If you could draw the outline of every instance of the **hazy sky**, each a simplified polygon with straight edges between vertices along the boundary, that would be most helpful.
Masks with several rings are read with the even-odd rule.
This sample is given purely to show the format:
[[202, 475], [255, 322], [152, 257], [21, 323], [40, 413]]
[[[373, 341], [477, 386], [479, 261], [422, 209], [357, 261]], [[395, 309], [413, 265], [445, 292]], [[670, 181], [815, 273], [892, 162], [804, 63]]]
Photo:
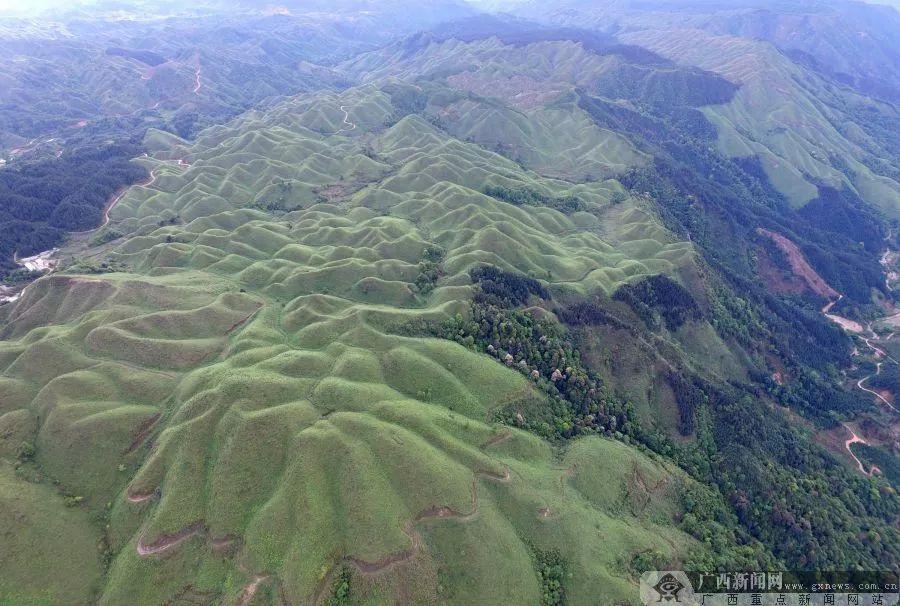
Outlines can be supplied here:
[[[16, 14], [42, 12], [56, 8], [71, 8], [77, 5], [85, 5], [96, 4], [98, 0], [0, 0], [0, 14]], [[529, 0], [468, 0], [473, 5], [488, 9], [500, 7], [506, 8]], [[888, 5], [900, 9], [900, 0], [862, 0], [870, 3]], [[410, 0], [411, 6], [415, 6], [426, 0]], [[674, 0], [664, 0], [663, 4], [671, 4]], [[272, 4], [277, 4], [279, 0], [273, 0]], [[736, 4], [740, 4], [742, 0], [735, 0]], [[599, 4], [605, 0], [597, 0]]]
[[97, 4], [97, 0], [0, 0], [0, 13], [12, 14], [35, 13], [39, 13], [56, 9], [70, 9], [81, 6]]
[[[0, 12], [9, 13], [37, 12], [65, 4], [56, 0], [31, 0], [27, 1], [19, 0], [0, 0]], [[70, 5], [77, 3], [67, 3]]]

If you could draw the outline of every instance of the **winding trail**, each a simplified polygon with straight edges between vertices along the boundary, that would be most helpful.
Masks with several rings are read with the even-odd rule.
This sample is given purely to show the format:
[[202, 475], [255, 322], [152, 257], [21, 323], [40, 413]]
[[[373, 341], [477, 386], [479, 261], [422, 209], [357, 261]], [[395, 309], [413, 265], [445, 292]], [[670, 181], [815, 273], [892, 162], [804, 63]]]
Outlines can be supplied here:
[[[418, 554], [422, 547], [422, 537], [415, 527], [425, 520], [451, 518], [466, 522], [477, 515], [479, 510], [478, 493], [478, 481], [484, 479], [505, 483], [511, 480], [511, 470], [505, 465], [503, 473], [475, 468], [473, 472], [471, 487], [471, 511], [463, 512], [446, 505], [432, 505], [404, 524], [402, 530], [410, 539], [410, 547], [387, 555], [375, 561], [370, 561], [351, 555], [344, 556], [341, 561], [353, 564], [362, 574], [376, 574], [393, 566], [410, 560]], [[191, 538], [208, 533], [208, 529], [202, 519], [187, 526], [178, 532], [161, 535], [151, 542], [145, 542], [145, 532], [139, 536], [135, 551], [141, 558], [167, 552]], [[262, 583], [271, 578], [271, 574], [255, 573], [250, 583], [244, 585], [235, 603], [240, 606], [247, 606], [253, 599]], [[507, 430], [494, 435], [482, 445], [480, 449], [486, 449], [509, 440], [513, 433]], [[214, 551], [228, 549], [236, 539], [230, 535], [218, 539], [207, 537]], [[129, 494], [126, 490], [125, 497], [129, 503], [143, 503], [157, 496], [159, 492]], [[331, 572], [320, 580], [313, 603], [318, 603], [328, 585], [329, 580], [336, 567]], [[550, 516], [550, 509], [538, 511], [541, 517]]]
[[131, 503], [142, 503], [147, 501], [151, 499], [156, 495], [155, 491], [150, 493], [138, 494], [126, 494], [126, 500]]
[[474, 470], [471, 489], [471, 510], [467, 512], [460, 512], [448, 506], [436, 505], [428, 508], [419, 513], [415, 518], [404, 525], [403, 532], [410, 538], [411, 544], [409, 548], [390, 554], [376, 561], [368, 561], [356, 556], [346, 556], [344, 560], [352, 563], [361, 573], [372, 574], [380, 572], [396, 564], [408, 561], [420, 551], [422, 540], [421, 534], [414, 527], [426, 520], [438, 518], [442, 519], [453, 518], [464, 522], [473, 518], [478, 512], [478, 485], [479, 477], [499, 482], [508, 482], [510, 478], [510, 471], [508, 466], [502, 475], [487, 470]]
[[244, 587], [241, 593], [235, 603], [235, 606], [248, 606], [255, 595], [261, 583], [268, 579], [270, 575], [256, 575], [253, 581]]
[[881, 473], [881, 469], [874, 465], [867, 471], [859, 458], [852, 452], [851, 445], [855, 443], [860, 443], [864, 445], [869, 445], [869, 443], [863, 438], [858, 435], [849, 424], [843, 422], [843, 426], [847, 429], [850, 434], [850, 438], [845, 441], [845, 448], [856, 463], [859, 470], [865, 475], [870, 477], [875, 473]]
[[139, 426], [136, 434], [125, 454], [130, 454], [136, 451], [147, 439], [154, 428], [157, 422], [162, 417], [160, 412], [149, 417]]
[[[833, 306], [842, 299], [844, 295], [840, 295], [837, 299], [830, 302], [821, 309], [822, 313], [830, 320], [836, 323], [849, 332], [857, 334], [874, 354], [875, 359], [886, 359], [896, 364], [900, 364], [883, 349], [871, 342], [878, 338], [872, 327], [873, 322], [869, 322], [864, 328], [857, 322], [829, 313]], [[880, 393], [865, 386], [864, 383], [871, 378], [880, 374], [884, 362], [879, 360], [876, 364], [876, 372], [860, 379], [857, 383], [858, 388], [874, 396], [893, 412], [898, 412], [897, 408]], [[900, 316], [899, 312], [889, 318]], [[892, 337], [895, 333], [891, 333], [888, 338]]]
[[821, 313], [828, 319], [842, 327], [845, 330], [855, 333], [862, 333], [864, 330], [862, 326], [858, 322], [830, 313], [833, 306], [843, 299], [843, 295], [838, 295], [837, 299], [832, 300], [821, 309]]
[[99, 226], [87, 230], [71, 232], [72, 235], [83, 235], [104, 227], [108, 225], [110, 221], [110, 213], [113, 209], [124, 197], [130, 188], [135, 186], [148, 187], [154, 183], [157, 177], [157, 169], [152, 169], [148, 179], [142, 182], [122, 187], [113, 194], [104, 208], [103, 222]]
[[[898, 362], [883, 349], [872, 343], [872, 340], [878, 339], [877, 335], [872, 328], [873, 322], [869, 322], [864, 329], [859, 324], [848, 319], [826, 314], [826, 316], [836, 322], [847, 330], [858, 334], [865, 344], [873, 353], [875, 358], [879, 360], [876, 364], [876, 372], [860, 379], [856, 384], [859, 389], [872, 395], [876, 398], [893, 412], [898, 412], [897, 408], [879, 392], [865, 386], [864, 383], [873, 377], [880, 375], [885, 359], [897, 364]], [[846, 323], [850, 323], [861, 328], [858, 330], [854, 330], [848, 329]], [[890, 337], [895, 333], [891, 333]]]
[[[158, 176], [157, 171], [159, 170], [155, 168], [150, 171], [150, 177], [145, 181], [122, 187], [111, 197], [104, 210], [104, 219], [100, 226], [91, 229], [78, 232], [70, 232], [73, 234], [85, 234], [106, 226], [110, 221], [110, 213], [113, 209], [123, 198], [130, 188], [135, 187], [151, 187], [155, 182]], [[192, 166], [182, 158], [178, 158], [176, 162], [178, 166], [187, 167]]]
[[[823, 315], [840, 326], [845, 330], [858, 335], [872, 352], [877, 361], [875, 373], [861, 378], [856, 383], [857, 388], [872, 395], [894, 413], [898, 412], [896, 407], [880, 393], [866, 386], [865, 382], [881, 373], [885, 358], [896, 364], [899, 363], [883, 349], [871, 342], [878, 338], [872, 327], [874, 322], [870, 322], [864, 327], [855, 321], [830, 313], [831, 309], [842, 299], [844, 295], [839, 296], [825, 305], [821, 310]], [[843, 423], [844, 428], [850, 433], [850, 437], [844, 442], [845, 449], [855, 462], [859, 470], [865, 475], [870, 477], [875, 473], [881, 473], [880, 469], [874, 465], [867, 471], [861, 461], [851, 449], [851, 445], [855, 443], [870, 445], [864, 438], [860, 437], [848, 423]], [[889, 317], [894, 318], [900, 316], [899, 313]], [[895, 333], [890, 333], [888, 340], [893, 337]]]
[[199, 534], [205, 530], [205, 525], [201, 522], [196, 522], [173, 534], [167, 534], [161, 536], [151, 543], [145, 543], [143, 535], [139, 538], [136, 549], [138, 555], [144, 557], [157, 554], [162, 553]]
[[[148, 179], [142, 182], [124, 186], [118, 190], [112, 195], [104, 208], [104, 216], [103, 221], [99, 226], [86, 230], [69, 232], [70, 235], [83, 235], [91, 233], [108, 225], [110, 221], [110, 213], [113, 209], [124, 197], [130, 188], [136, 186], [149, 187], [157, 180], [157, 169], [152, 169]], [[19, 300], [30, 285], [29, 283], [20, 291], [13, 295], [7, 295], [0, 289], [0, 303], [11, 303]], [[59, 250], [53, 249], [21, 261], [42, 260], [51, 264], [50, 256]], [[51, 274], [58, 264], [57, 260], [52, 260], [52, 264], [39, 269], [49, 269]], [[177, 161], [179, 166], [189, 167], [191, 165], [187, 163], [180, 157]], [[148, 157], [145, 152], [141, 157]], [[17, 254], [13, 257], [18, 261]]]
[[[104, 227], [110, 222], [110, 212], [121, 200], [131, 186], [126, 186], [111, 199], [104, 210], [104, 220], [100, 227]], [[149, 187], [156, 181], [157, 175], [157, 169], [152, 169], [149, 177], [146, 181], [136, 184], [137, 186], [144, 187]]]
[[349, 106], [341, 105], [340, 110], [344, 113], [343, 124], [346, 125], [334, 133], [335, 135], [345, 131], [347, 132], [355, 130], [358, 126], [356, 124], [349, 121]]
[[[876, 374], [864, 377], [857, 382], [857, 387], [862, 390], [873, 395], [894, 412], [897, 412], [897, 410], [890, 401], [885, 398], [882, 394], [865, 386], [863, 383], [872, 377], [880, 374], [883, 363], [879, 361], [876, 365]], [[877, 351], [877, 348], [870, 346]]]
[[500, 432], [494, 435], [483, 444], [479, 447], [483, 450], [503, 443], [507, 441], [513, 437], [512, 431], [508, 430]]
[[[423, 510], [416, 517], [403, 524], [402, 531], [410, 540], [410, 547], [390, 554], [374, 561], [369, 561], [354, 555], [346, 555], [339, 561], [353, 565], [360, 573], [370, 575], [377, 574], [394, 566], [412, 560], [422, 549], [422, 535], [416, 528], [421, 522], [432, 519], [454, 519], [464, 522], [473, 518], [478, 512], [478, 480], [482, 478], [505, 483], [511, 480], [510, 468], [505, 466], [503, 475], [486, 470], [474, 469], [471, 487], [471, 512], [461, 512], [445, 505], [434, 505]], [[331, 578], [340, 566], [333, 566], [329, 572], [321, 578], [313, 594], [312, 604], [319, 604], [324, 593], [330, 585]], [[509, 432], [495, 436], [481, 447], [484, 448], [501, 443], [513, 435]]]
[[[421, 522], [431, 519], [455, 519], [465, 522], [477, 515], [479, 509], [478, 494], [478, 483], [481, 478], [504, 483], [509, 482], [511, 478], [510, 468], [505, 465], [503, 474], [481, 469], [474, 469], [471, 485], [471, 511], [462, 512], [445, 505], [433, 505], [420, 512], [417, 516], [404, 524], [402, 530], [410, 539], [410, 547], [383, 557], [375, 561], [368, 561], [357, 556], [349, 555], [344, 557], [343, 561], [350, 563], [363, 574], [376, 574], [397, 564], [409, 561], [417, 555], [422, 545], [422, 535], [415, 529]], [[481, 446], [482, 451], [511, 439], [513, 434], [507, 430], [494, 435]], [[317, 603], [327, 585], [328, 574], [315, 592], [315, 599], [313, 603]]]

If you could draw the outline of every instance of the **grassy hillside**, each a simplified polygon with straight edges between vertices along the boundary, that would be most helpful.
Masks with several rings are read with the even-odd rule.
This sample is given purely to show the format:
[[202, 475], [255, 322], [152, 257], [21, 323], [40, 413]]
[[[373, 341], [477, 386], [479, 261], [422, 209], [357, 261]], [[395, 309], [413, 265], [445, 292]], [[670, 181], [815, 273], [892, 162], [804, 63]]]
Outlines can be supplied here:
[[[30, 285], [16, 302], [0, 306], [0, 517], [57, 520], [15, 536], [17, 552], [0, 570], [0, 584], [37, 603], [446, 604], [637, 604], [637, 578], [648, 568], [863, 568], [900, 562], [900, 548], [891, 527], [899, 508], [890, 478], [859, 476], [846, 455], [821, 448], [812, 437], [874, 407], [838, 369], [849, 359], [853, 340], [821, 316], [819, 299], [774, 295], [759, 278], [758, 255], [778, 264], [757, 227], [780, 235], [815, 273], [868, 314], [884, 233], [881, 218], [854, 193], [875, 173], [860, 161], [858, 183], [845, 172], [807, 208], [841, 210], [827, 223], [793, 209], [779, 184], [766, 178], [766, 153], [809, 151], [812, 137], [799, 122], [759, 143], [760, 163], [737, 160], [726, 144], [758, 138], [738, 130], [731, 140], [722, 124], [754, 109], [753, 84], [718, 65], [689, 66], [600, 35], [514, 28], [495, 35], [424, 34], [342, 63], [339, 72], [363, 83], [345, 90], [298, 94], [257, 108], [187, 139], [149, 128], [138, 164], [153, 177], [127, 190], [101, 232], [76, 236], [60, 252], [61, 268]], [[809, 90], [799, 84], [786, 95], [802, 106]], [[44, 570], [59, 567], [58, 583], [42, 584]], [[848, 141], [825, 129], [828, 145]]]
[[[896, 108], [846, 91], [836, 90], [765, 45], [744, 39], [686, 31], [634, 33], [625, 39], [646, 46], [673, 59], [719, 73], [741, 87], [729, 104], [708, 108], [707, 115], [719, 132], [718, 146], [721, 151], [731, 157], [759, 156], [769, 181], [795, 205], [800, 206], [818, 196], [818, 186], [823, 185], [839, 189], [845, 186], [853, 188], [861, 198], [880, 208], [890, 217], [896, 218], [900, 204], [900, 186], [891, 172], [885, 173], [878, 159], [891, 157], [859, 124], [869, 107], [882, 112], [891, 120], [896, 120]], [[684, 42], [699, 37], [703, 40], [702, 44]]]
[[[636, 586], [629, 562], [643, 552], [673, 564], [704, 548], [676, 527], [691, 480], [672, 466], [609, 438], [584, 438], [560, 450], [524, 431], [495, 425], [499, 409], [541, 407], [546, 396], [520, 373], [448, 340], [404, 336], [406, 325], [465, 313], [472, 289], [467, 271], [483, 262], [527, 274], [576, 293], [605, 292], [643, 276], [689, 270], [694, 254], [635, 201], [609, 202], [621, 186], [611, 181], [578, 184], [542, 177], [494, 153], [454, 138], [415, 115], [399, 119], [389, 93], [370, 85], [337, 96], [301, 97], [219, 128], [141, 162], [157, 176], [152, 185], [133, 187], [112, 212], [112, 226], [125, 237], [78, 252], [79, 263], [30, 286], [20, 301], [3, 307], [1, 436], [10, 460], [22, 443], [34, 444], [33, 464], [78, 501], [74, 512], [95, 516], [112, 560], [94, 594], [103, 603], [194, 598], [235, 603], [326, 599], [347, 566], [355, 598], [378, 603], [405, 596], [451, 603], [537, 603], [545, 590], [535, 567], [552, 552], [564, 561], [566, 594], [577, 604], [600, 592], [614, 601], [633, 601]], [[533, 189], [550, 198], [577, 196], [583, 209], [570, 214], [539, 206], [512, 204], [482, 193], [489, 186]], [[427, 258], [441, 259], [437, 280], [421, 280]], [[0, 582], [20, 583], [5, 567]]]
[[447, 0], [413, 12], [393, 2], [364, 3], [352, 2], [320, 6], [309, 3], [285, 3], [278, 9], [267, 4], [202, 2], [186, 6], [132, 2], [113, 8], [101, 7], [59, 6], [36, 17], [0, 15], [0, 52], [8, 59], [0, 67], [0, 160], [12, 162], [36, 154], [48, 155], [77, 144], [144, 132], [149, 127], [163, 127], [184, 137], [195, 135], [206, 126], [220, 123], [272, 97], [325, 88], [343, 89], [350, 84], [327, 66], [434, 24], [470, 15], [475, 11], [463, 2]]
[[100, 588], [102, 573], [101, 554], [98, 548], [101, 533], [90, 521], [86, 511], [65, 507], [63, 496], [54, 488], [31, 482], [19, 476], [8, 461], [1, 461], [0, 466], [0, 518], [5, 529], [3, 535], [3, 548], [0, 552], [0, 605], [87, 604]]
[[[814, 2], [780, 3], [763, 0], [733, 7], [715, 3], [664, 3], [654, 8], [641, 5], [601, 5], [577, 0], [556, 3], [523, 2], [510, 11], [546, 24], [545, 29], [585, 28], [588, 36], [615, 31], [618, 41], [675, 62], [681, 69], [697, 67], [720, 76], [738, 88], [733, 98], [708, 103], [703, 111], [716, 128], [718, 150], [732, 158], [759, 157], [768, 180], [798, 208], [820, 196], [822, 187], [848, 188], [895, 220], [900, 196], [897, 174], [897, 148], [890, 134], [897, 130], [895, 74], [899, 64], [895, 31], [899, 22], [896, 10], [847, 2], [821, 3]], [[621, 82], [639, 81], [643, 78], [630, 71]], [[653, 97], [641, 94], [638, 106]]]

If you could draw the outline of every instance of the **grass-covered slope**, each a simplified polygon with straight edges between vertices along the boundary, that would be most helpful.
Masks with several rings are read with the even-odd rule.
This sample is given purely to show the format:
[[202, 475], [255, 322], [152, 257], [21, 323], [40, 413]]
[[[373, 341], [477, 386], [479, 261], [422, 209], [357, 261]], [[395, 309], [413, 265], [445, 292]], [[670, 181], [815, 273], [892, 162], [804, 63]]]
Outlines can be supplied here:
[[147, 127], [161, 126], [182, 136], [192, 136], [211, 124], [217, 124], [271, 97], [327, 88], [343, 88], [350, 85], [327, 66], [439, 22], [471, 15], [475, 9], [460, 0], [444, 0], [409, 10], [402, 2], [285, 2], [276, 7], [260, 2], [202, 2], [180, 7], [139, 2], [87, 10], [80, 6], [37, 6], [5, 7], [0, 19], [0, 52], [6, 59], [0, 67], [0, 159], [11, 162], [38, 153], [47, 156], [76, 144], [143, 133]]
[[835, 87], [794, 63], [764, 43], [730, 36], [716, 36], [695, 30], [663, 31], [629, 33], [624, 39], [647, 47], [674, 60], [706, 69], [720, 74], [741, 87], [729, 103], [707, 108], [706, 113], [718, 130], [718, 148], [726, 155], [732, 157], [758, 156], [769, 179], [776, 188], [797, 207], [817, 197], [819, 186], [853, 188], [861, 198], [880, 208], [890, 217], [896, 217], [900, 206], [900, 186], [889, 166], [896, 161], [896, 150], [884, 146], [865, 126], [873, 120], [896, 125], [897, 111], [895, 106], [866, 98], [851, 91]]
[[[57, 508], [68, 494], [69, 515], [95, 521], [23, 547], [17, 556], [54, 568], [53, 539], [81, 556], [79, 582], [45, 587], [48, 603], [207, 602], [232, 604], [323, 603], [348, 574], [354, 599], [366, 603], [538, 603], [549, 588], [535, 569], [557, 556], [565, 564], [564, 588], [572, 603], [635, 601], [637, 556], [677, 564], [701, 546], [677, 527], [687, 492], [699, 489], [683, 472], [630, 446], [595, 436], [575, 441], [561, 451], [531, 434], [494, 423], [499, 409], [542, 407], [545, 396], [526, 375], [449, 340], [411, 337], [407, 326], [466, 312], [472, 291], [469, 269], [488, 263], [576, 293], [607, 293], [648, 275], [693, 272], [694, 250], [671, 236], [638, 200], [625, 199], [614, 180], [579, 184], [541, 176], [475, 144], [464, 142], [397, 107], [396, 94], [366, 85], [339, 95], [300, 97], [207, 131], [191, 146], [151, 134], [155, 156], [141, 160], [156, 178], [132, 189], [111, 212], [111, 241], [78, 251], [79, 263], [30, 285], [18, 302], [0, 308], [0, 457], [59, 483], [61, 495], [44, 483], [26, 485], [42, 507]], [[532, 191], [534, 200], [579, 199], [579, 209], [567, 214], [538, 204], [515, 205], [484, 191]], [[0, 568], [0, 586], [27, 592], [38, 581], [18, 564]], [[108, 568], [91, 563], [107, 552]], [[0, 483], [0, 501], [14, 489]]]
[[526, 45], [507, 44], [494, 36], [467, 42], [454, 39], [417, 41], [422, 47], [412, 54], [406, 47], [410, 41], [361, 55], [341, 65], [341, 70], [355, 78], [368, 81], [390, 76], [419, 83], [425, 91], [431, 91], [438, 82], [445, 89], [418, 101], [432, 118], [459, 138], [474, 142], [501, 153], [540, 173], [581, 181], [608, 177], [649, 161], [621, 133], [597, 127], [583, 111], [563, 100], [566, 93], [580, 86], [591, 87], [611, 74], [626, 60], [619, 56], [593, 53], [576, 41], [538, 39]]
[[[346, 61], [339, 68], [354, 77], [371, 80], [393, 75], [408, 80], [440, 81], [455, 89], [482, 97], [503, 99], [518, 110], [526, 132], [551, 119], [567, 92], [577, 89], [640, 113], [665, 114], [682, 126], [711, 128], [717, 150], [727, 157], [760, 161], [766, 179], [797, 208], [827, 196], [826, 189], [846, 189], [895, 219], [900, 203], [895, 132], [900, 121], [890, 81], [897, 65], [895, 44], [888, 33], [897, 27], [896, 11], [846, 4], [800, 3], [790, 7], [761, 2], [758, 9], [676, 3], [653, 10], [643, 6], [609, 6], [575, 0], [561, 3], [518, 2], [512, 12], [537, 19], [538, 23], [501, 17], [443, 27]], [[546, 167], [528, 146], [516, 146], [513, 139], [489, 135], [491, 128], [511, 130], [496, 108], [472, 110], [470, 98], [465, 112], [444, 111], [438, 115], [449, 124], [461, 120], [464, 135], [482, 143], [511, 145], [510, 155], [537, 170]], [[594, 127], [607, 138], [604, 176], [641, 164], [642, 155], [631, 146], [639, 143], [619, 129]], [[579, 114], [566, 111], [567, 125], [548, 130], [569, 142]], [[709, 124], [699, 124], [696, 116], [677, 115], [677, 109], [700, 108]], [[860, 35], [861, 21], [868, 21], [872, 39]], [[573, 140], [590, 145], [590, 128]], [[490, 128], [483, 128], [482, 115], [491, 115]], [[879, 73], [885, 84], [873, 81], [872, 74]], [[535, 148], [552, 151], [553, 146], [544, 144]]]
[[62, 496], [53, 488], [18, 478], [8, 460], [0, 463], [0, 522], [3, 526], [0, 556], [0, 604], [11, 606], [24, 606], [58, 604], [88, 604], [101, 586], [102, 568], [99, 548], [100, 532], [90, 521], [88, 513], [79, 509], [66, 508]]
[[[50, 603], [347, 603], [396, 603], [556, 603], [560, 588], [570, 603], [636, 603], [636, 576], [648, 568], [729, 565], [867, 566], [896, 559], [893, 488], [881, 479], [857, 477], [800, 433], [775, 404], [789, 405], [821, 423], [838, 422], [867, 404], [836, 385], [834, 368], [847, 356], [851, 342], [802, 300], [788, 305], [753, 282], [759, 226], [792, 238], [818, 267], [847, 238], [835, 219], [813, 231], [754, 168], [719, 155], [714, 113], [739, 101], [746, 85], [630, 47], [545, 33], [513, 40], [418, 37], [340, 66], [345, 74], [372, 80], [347, 91], [295, 96], [202, 131], [193, 143], [155, 129], [143, 141], [150, 155], [137, 160], [153, 177], [126, 192], [97, 236], [79, 235], [63, 250], [61, 269], [29, 286], [18, 301], [0, 308], [0, 458], [39, 495], [90, 525], [65, 547], [96, 543], [81, 584], [48, 589]], [[848, 247], [874, 265], [883, 238], [877, 218], [858, 211], [861, 244]], [[833, 280], [866, 264], [852, 258], [821, 273], [852, 300], [865, 300], [869, 280]], [[29, 593], [38, 582], [18, 565], [0, 571], [0, 582]], [[20, 562], [49, 557], [23, 548]], [[769, 374], [783, 371], [791, 383], [777, 386]], [[825, 208], [858, 202], [835, 195]], [[818, 489], [792, 495], [798, 484]]]

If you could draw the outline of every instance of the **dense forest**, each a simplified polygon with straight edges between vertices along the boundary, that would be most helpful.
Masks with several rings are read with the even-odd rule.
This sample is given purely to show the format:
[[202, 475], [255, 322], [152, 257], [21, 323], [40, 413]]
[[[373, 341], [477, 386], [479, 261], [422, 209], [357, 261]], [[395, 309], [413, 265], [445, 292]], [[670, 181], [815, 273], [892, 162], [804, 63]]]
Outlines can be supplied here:
[[[469, 317], [459, 316], [430, 331], [488, 355], [528, 376], [548, 397], [549, 406], [527, 411], [524, 422], [514, 409], [500, 411], [499, 420], [531, 430], [551, 440], [565, 441], [580, 435], [600, 433], [671, 458], [712, 491], [689, 502], [682, 527], [707, 545], [709, 552], [692, 563], [696, 567], [788, 565], [826, 570], [846, 569], [861, 563], [874, 569], [894, 564], [900, 546], [891, 525], [900, 513], [900, 505], [887, 483], [854, 476], [832, 455], [800, 435], [798, 429], [780, 412], [764, 403], [763, 376], [754, 384], [712, 383], [682, 367], [668, 376], [681, 406], [681, 435], [695, 434], [695, 440], [680, 443], [637, 419], [632, 405], [616, 396], [584, 361], [575, 333], [550, 315], [539, 317], [525, 308], [538, 303], [573, 325], [619, 322], [616, 311], [599, 299], [578, 301], [563, 308], [541, 284], [529, 278], [484, 265], [470, 272], [477, 289]], [[639, 316], [648, 310], [670, 327], [701, 317], [697, 304], [677, 282], [659, 278], [620, 288], [611, 301], [628, 304]], [[826, 398], [807, 413], [827, 424], [832, 415], [865, 405], [857, 396], [842, 392], [823, 379], [813, 384], [805, 374], [787, 397], [795, 407], [811, 407], [813, 398]], [[865, 454], [886, 466], [885, 458], [870, 448]], [[647, 330], [659, 330], [662, 325], [651, 321]], [[672, 307], [671, 317], [658, 312]]]
[[614, 299], [626, 302], [645, 323], [651, 328], [659, 324], [658, 318], [662, 320], [668, 328], [674, 330], [683, 325], [686, 321], [700, 317], [700, 309], [693, 297], [685, 288], [665, 275], [656, 275], [632, 284], [625, 284], [616, 291]]
[[0, 170], [0, 275], [5, 275], [16, 268], [15, 257], [28, 257], [58, 245], [68, 232], [93, 229], [101, 224], [105, 207], [113, 196], [123, 188], [147, 178], [147, 171], [130, 160], [140, 154], [140, 148], [129, 142], [96, 147], [84, 147], [64, 153], [59, 158], [43, 160], [33, 163], [14, 164]]
[[[668, 108], [665, 115], [645, 105], [639, 112], [582, 94], [580, 104], [599, 125], [629, 132], [644, 149], [654, 154], [653, 164], [630, 171], [621, 179], [634, 195], [646, 198], [672, 230], [696, 243], [709, 269], [711, 323], [723, 338], [732, 338], [757, 355], [775, 353], [794, 380], [785, 386], [775, 383], [767, 373], [758, 380], [774, 399], [827, 427], [870, 406], [857, 390], [845, 390], [832, 378], [836, 368], [847, 365], [852, 343], [842, 330], [818, 313], [823, 301], [812, 298], [783, 297], [772, 293], [759, 279], [757, 257], [759, 246], [756, 230], [759, 226], [783, 234], [797, 244], [817, 272], [844, 297], [837, 309], [846, 315], [872, 312], [871, 290], [885, 291], [878, 257], [886, 234], [880, 215], [849, 190], [819, 187], [819, 197], [798, 212], [770, 185], [757, 159], [733, 160], [724, 157], [713, 148], [715, 133], [702, 114], [689, 107]], [[673, 115], [686, 117], [680, 120], [666, 118]], [[852, 222], [852, 233], [843, 227]]]
[[[691, 107], [677, 106], [663, 110], [647, 106], [637, 111], [582, 93], [580, 103], [599, 126], [629, 133], [642, 149], [655, 155], [652, 166], [630, 170], [621, 181], [634, 192], [650, 195], [670, 227], [699, 245], [709, 261], [741, 277], [755, 276], [753, 253], [756, 227], [763, 227], [785, 235], [797, 244], [821, 276], [852, 303], [864, 304], [870, 300], [870, 288], [884, 289], [878, 255], [886, 234], [879, 214], [848, 189], [819, 186], [819, 197], [796, 212], [768, 181], [757, 159], [734, 160], [726, 158], [714, 150], [715, 130], [702, 113]], [[729, 247], [720, 246], [721, 242], [731, 242]]]
[[518, 206], [525, 205], [549, 207], [564, 213], [568, 214], [583, 210], [585, 206], [582, 200], [575, 196], [564, 196], [556, 197], [543, 194], [531, 188], [526, 187], [518, 188], [511, 188], [500, 186], [489, 186], [484, 189], [484, 194]]
[[[872, 289], [884, 289], [878, 257], [886, 234], [879, 214], [849, 190], [821, 187], [819, 197], [798, 213], [773, 189], [756, 161], [732, 161], [713, 151], [714, 130], [702, 114], [687, 106], [663, 108], [642, 104], [636, 111], [582, 94], [581, 104], [600, 126], [628, 133], [656, 158], [650, 166], [631, 171], [621, 180], [634, 195], [652, 202], [670, 228], [696, 243], [708, 267], [707, 300], [702, 309], [688, 291], [670, 279], [659, 277], [620, 287], [610, 301], [584, 300], [556, 308], [558, 318], [573, 327], [590, 324], [628, 326], [611, 303], [626, 303], [651, 333], [705, 317], [724, 339], [737, 342], [754, 355], [779, 357], [793, 380], [782, 386], [762, 369], [745, 384], [708, 381], [685, 368], [674, 368], [667, 378], [678, 403], [679, 434], [694, 435], [696, 441], [680, 444], [637, 421], [628, 402], [620, 402], [581, 360], [576, 334], [546, 318], [539, 320], [521, 309], [528, 296], [546, 296], [538, 290], [515, 288], [525, 278], [499, 278], [483, 270], [472, 278], [479, 287], [470, 321], [456, 320], [443, 335], [497, 356], [500, 360], [531, 374], [551, 395], [551, 407], [529, 420], [530, 428], [543, 435], [565, 438], [594, 430], [635, 442], [671, 458], [722, 496], [735, 517], [689, 514], [686, 525], [694, 535], [709, 543], [715, 534], [710, 517], [727, 523], [740, 548], [720, 554], [722, 561], [738, 562], [742, 556], [808, 568], [841, 569], [861, 562], [878, 568], [896, 557], [898, 545], [890, 526], [899, 509], [888, 484], [855, 477], [830, 454], [803, 438], [783, 414], [760, 402], [775, 400], [827, 428], [872, 407], [858, 390], [845, 389], [834, 379], [835, 368], [847, 364], [852, 341], [819, 314], [820, 301], [777, 296], [766, 289], [757, 276], [755, 229], [760, 226], [782, 232], [798, 244], [816, 270], [853, 305], [865, 309]], [[484, 193], [518, 204], [549, 204], [535, 196], [499, 188]], [[497, 296], [498, 282], [510, 285], [508, 296]], [[874, 448], [864, 454], [885, 463]], [[585, 393], [569, 386], [585, 384]]]

